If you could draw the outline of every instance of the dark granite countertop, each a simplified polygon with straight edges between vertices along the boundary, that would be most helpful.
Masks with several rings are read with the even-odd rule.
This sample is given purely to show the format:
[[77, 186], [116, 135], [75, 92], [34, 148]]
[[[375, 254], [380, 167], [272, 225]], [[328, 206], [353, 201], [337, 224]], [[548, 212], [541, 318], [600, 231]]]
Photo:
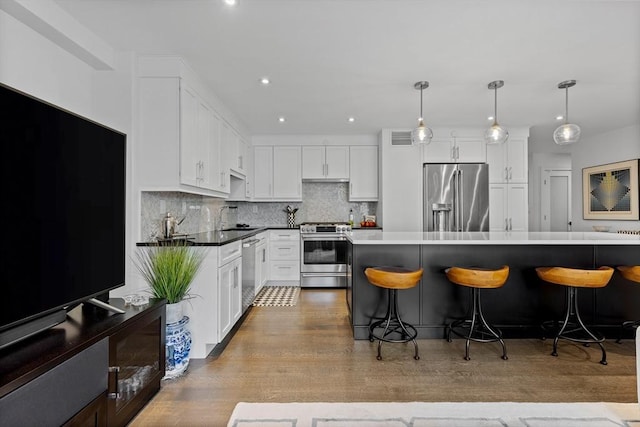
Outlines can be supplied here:
[[189, 234], [169, 240], [161, 240], [142, 242], [138, 242], [135, 246], [152, 246], [160, 244], [164, 244], [185, 242], [190, 246], [220, 246], [250, 237], [262, 232], [272, 229], [284, 230], [283, 229], [297, 230], [297, 228], [292, 229], [286, 226], [261, 226], [259, 227], [251, 227], [248, 229], [229, 229], [221, 231], [213, 231]]

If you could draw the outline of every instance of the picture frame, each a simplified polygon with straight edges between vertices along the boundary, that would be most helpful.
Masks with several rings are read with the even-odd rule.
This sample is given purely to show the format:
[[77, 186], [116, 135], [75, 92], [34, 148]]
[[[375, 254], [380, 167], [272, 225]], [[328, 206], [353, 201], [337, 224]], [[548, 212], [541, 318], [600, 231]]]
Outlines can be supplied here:
[[585, 220], [591, 219], [602, 220], [640, 220], [639, 197], [639, 187], [640, 183], [639, 170], [640, 158], [630, 160], [583, 168], [583, 216]]

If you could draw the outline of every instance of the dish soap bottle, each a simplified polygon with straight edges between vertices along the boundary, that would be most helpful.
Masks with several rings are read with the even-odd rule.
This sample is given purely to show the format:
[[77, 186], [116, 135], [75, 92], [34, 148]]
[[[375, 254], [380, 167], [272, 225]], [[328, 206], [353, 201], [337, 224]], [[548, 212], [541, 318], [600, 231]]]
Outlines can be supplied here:
[[350, 209], [349, 216], [349, 221], [348, 221], [350, 226], [353, 227], [354, 223], [354, 218], [353, 209]]

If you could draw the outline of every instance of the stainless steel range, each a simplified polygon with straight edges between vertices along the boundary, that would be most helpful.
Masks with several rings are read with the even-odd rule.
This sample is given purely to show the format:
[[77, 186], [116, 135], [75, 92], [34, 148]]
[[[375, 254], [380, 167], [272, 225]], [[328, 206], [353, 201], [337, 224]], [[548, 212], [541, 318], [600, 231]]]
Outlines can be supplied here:
[[301, 287], [321, 287], [346, 288], [347, 270], [347, 255], [348, 243], [346, 234], [351, 231], [351, 226], [347, 223], [308, 223], [300, 224], [301, 248]]

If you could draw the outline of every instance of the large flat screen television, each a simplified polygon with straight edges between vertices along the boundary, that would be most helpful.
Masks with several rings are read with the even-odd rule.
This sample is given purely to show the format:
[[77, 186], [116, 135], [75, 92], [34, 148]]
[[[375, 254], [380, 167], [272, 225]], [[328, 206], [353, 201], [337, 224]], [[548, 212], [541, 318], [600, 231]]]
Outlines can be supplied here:
[[126, 135], [87, 119], [0, 84], [0, 126], [2, 185], [2, 256], [0, 304], [0, 348], [54, 325], [65, 319], [65, 309], [124, 285], [125, 263]]

